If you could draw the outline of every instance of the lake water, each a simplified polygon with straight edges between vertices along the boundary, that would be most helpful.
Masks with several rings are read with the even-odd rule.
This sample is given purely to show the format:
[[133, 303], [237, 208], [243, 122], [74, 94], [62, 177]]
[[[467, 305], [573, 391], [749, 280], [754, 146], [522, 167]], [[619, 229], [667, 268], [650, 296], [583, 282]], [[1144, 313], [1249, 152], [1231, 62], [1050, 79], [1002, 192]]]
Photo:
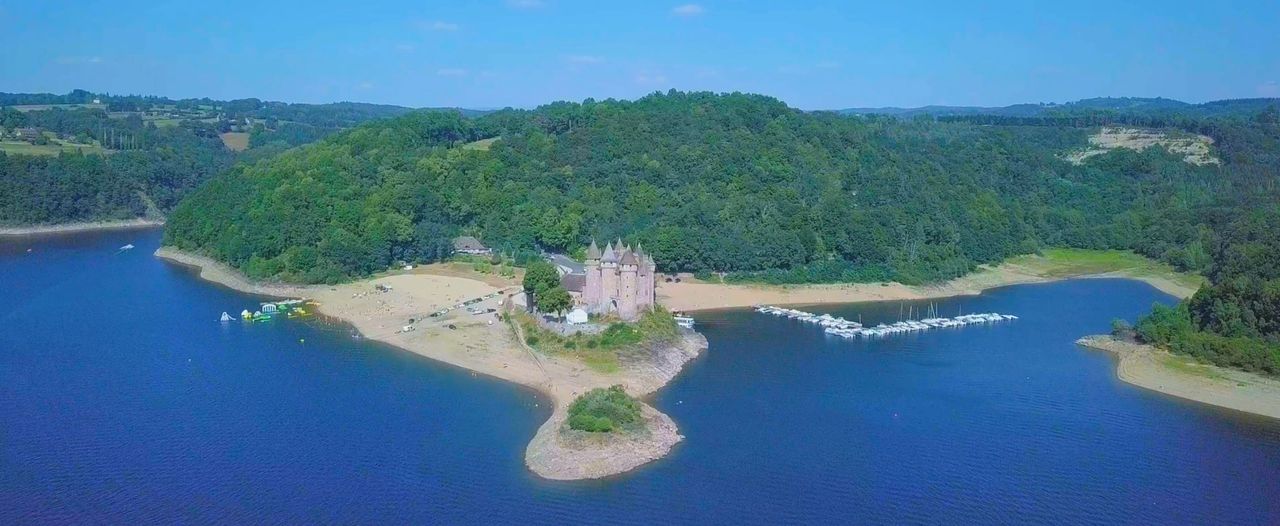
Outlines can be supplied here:
[[[1113, 317], [1134, 319], [1154, 303], [1173, 300], [1144, 284], [1125, 280], [1085, 280], [997, 289], [981, 296], [937, 302], [942, 314], [996, 310], [1022, 316], [1017, 322], [864, 341], [829, 338], [813, 326], [745, 311], [697, 315], [711, 349], [657, 396], [653, 404], [673, 417], [687, 438], [666, 460], [610, 480], [566, 483], [539, 480], [523, 468], [523, 449], [550, 410], [536, 393], [350, 336], [349, 329], [315, 322], [217, 323], [218, 314], [256, 305], [255, 298], [201, 282], [191, 273], [151, 257], [161, 238], [158, 231], [132, 231], [0, 241], [0, 524], [119, 523], [662, 523], [1209, 524], [1280, 524], [1280, 423], [1172, 399], [1117, 381], [1112, 357], [1072, 344], [1081, 335], [1106, 331]], [[869, 322], [897, 319], [900, 303], [811, 308]]]

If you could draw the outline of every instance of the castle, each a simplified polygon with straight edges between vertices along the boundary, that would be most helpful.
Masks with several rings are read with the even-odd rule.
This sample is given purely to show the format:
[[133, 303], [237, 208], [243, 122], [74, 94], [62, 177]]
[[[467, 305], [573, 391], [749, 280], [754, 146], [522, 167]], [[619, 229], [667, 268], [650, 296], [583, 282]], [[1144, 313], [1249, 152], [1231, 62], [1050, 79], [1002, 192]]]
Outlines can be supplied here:
[[639, 245], [633, 250], [619, 239], [616, 246], [610, 242], [602, 252], [593, 240], [586, 254], [585, 269], [585, 282], [582, 294], [582, 304], [588, 312], [600, 314], [614, 313], [624, 320], [634, 320], [644, 312], [651, 311], [655, 303], [655, 278], [656, 264], [651, 257], [643, 253]]

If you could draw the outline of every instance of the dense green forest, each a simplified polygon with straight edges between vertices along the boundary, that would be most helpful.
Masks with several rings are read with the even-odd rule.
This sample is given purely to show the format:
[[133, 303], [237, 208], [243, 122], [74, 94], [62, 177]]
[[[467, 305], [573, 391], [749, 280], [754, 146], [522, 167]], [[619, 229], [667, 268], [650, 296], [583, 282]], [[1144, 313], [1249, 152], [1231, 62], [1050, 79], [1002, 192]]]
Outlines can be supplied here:
[[1156, 306], [1151, 314], [1143, 318], [1136, 326], [1138, 336], [1146, 341], [1217, 364], [1280, 377], [1280, 205], [1273, 202], [1255, 209], [1226, 212], [1211, 220], [1223, 223], [1215, 231], [1211, 263], [1205, 273], [1210, 282], [1190, 299], [1174, 307]]
[[[403, 107], [357, 103], [313, 104], [290, 104], [247, 99], [220, 102], [208, 99], [171, 100], [163, 97], [117, 96], [78, 90], [64, 95], [0, 93], [0, 138], [10, 141], [0, 147], [0, 227], [136, 218], [166, 214], [193, 188], [239, 161], [251, 162], [314, 141], [369, 120], [402, 115], [412, 110]], [[250, 151], [237, 153], [228, 150], [218, 136], [231, 130], [250, 133]], [[65, 147], [34, 156], [17, 135], [19, 129], [35, 130], [40, 134], [28, 142], [39, 148], [55, 142]]]
[[100, 110], [76, 109], [18, 113], [10, 110], [0, 110], [0, 127], [29, 126], [66, 136], [81, 144], [98, 143], [117, 147], [108, 154], [82, 153], [64, 153], [57, 155], [19, 155], [0, 152], [0, 225], [25, 225], [135, 218], [170, 210], [184, 196], [199, 184], [231, 166], [235, 157], [223, 144], [216, 133], [202, 133], [199, 127], [179, 126], [160, 128], [143, 124], [140, 119], [110, 119]]
[[[542, 248], [572, 251], [593, 237], [641, 242], [665, 271], [722, 271], [739, 278], [785, 282], [895, 280], [916, 284], [962, 275], [978, 265], [1050, 246], [1133, 249], [1185, 269], [1204, 269], [1210, 237], [1201, 210], [1269, 189], [1252, 182], [1255, 153], [1231, 154], [1242, 159], [1223, 166], [1193, 166], [1160, 149], [1114, 151], [1079, 166], [1060, 160], [1063, 153], [1084, 145], [1091, 129], [1062, 126], [1002, 126], [801, 112], [765, 96], [669, 92], [631, 101], [561, 102], [530, 111], [506, 110], [471, 120], [451, 113], [417, 113], [365, 126], [252, 165], [242, 164], [211, 182], [176, 212], [168, 230], [169, 243], [215, 255], [255, 276], [304, 281], [335, 281], [383, 269], [394, 261], [437, 258], [444, 240], [460, 232], [474, 233], [496, 248], [516, 254]], [[1246, 147], [1269, 140], [1254, 121], [1233, 121], [1225, 126], [1245, 137]], [[456, 147], [490, 136], [500, 138], [487, 149]]]

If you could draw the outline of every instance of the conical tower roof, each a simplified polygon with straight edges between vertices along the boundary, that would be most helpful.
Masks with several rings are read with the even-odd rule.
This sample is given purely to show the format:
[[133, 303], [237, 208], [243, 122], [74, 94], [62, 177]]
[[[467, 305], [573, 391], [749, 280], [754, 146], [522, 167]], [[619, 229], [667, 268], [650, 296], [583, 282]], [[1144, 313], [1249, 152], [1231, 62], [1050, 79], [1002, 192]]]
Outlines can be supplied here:
[[618, 257], [614, 250], [612, 243], [608, 243], [605, 248], [601, 256], [600, 260], [603, 262], [617, 262]]
[[586, 255], [586, 259], [591, 260], [597, 260], [601, 258], [601, 252], [596, 243], [594, 239], [592, 239], [591, 243], [587, 250]]
[[634, 252], [628, 250], [621, 256], [620, 260], [621, 264], [628, 265], [638, 265], [638, 260]]

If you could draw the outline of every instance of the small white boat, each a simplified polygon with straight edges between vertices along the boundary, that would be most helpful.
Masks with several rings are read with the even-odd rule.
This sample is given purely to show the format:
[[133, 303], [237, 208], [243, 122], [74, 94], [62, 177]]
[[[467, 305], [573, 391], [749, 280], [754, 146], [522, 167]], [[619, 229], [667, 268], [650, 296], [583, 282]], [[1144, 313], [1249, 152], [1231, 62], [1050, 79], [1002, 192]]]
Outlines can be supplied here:
[[224, 311], [221, 315], [220, 320], [222, 322], [229, 322], [233, 320], [233, 317], [228, 314], [228, 313]]
[[135, 248], [135, 246], [131, 244], [127, 244], [119, 248], [120, 251], [126, 251]]

